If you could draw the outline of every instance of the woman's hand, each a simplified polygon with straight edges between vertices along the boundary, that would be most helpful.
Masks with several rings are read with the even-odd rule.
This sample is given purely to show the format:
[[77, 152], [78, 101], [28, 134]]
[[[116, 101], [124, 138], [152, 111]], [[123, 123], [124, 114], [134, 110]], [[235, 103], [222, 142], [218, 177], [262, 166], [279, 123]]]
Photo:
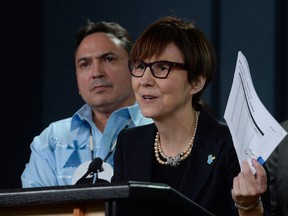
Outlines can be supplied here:
[[[251, 159], [252, 161], [252, 166], [255, 168], [256, 172], [254, 175], [248, 161], [245, 160], [242, 165], [242, 171], [234, 178], [233, 182], [232, 197], [235, 203], [235, 206], [239, 209], [239, 213], [243, 212], [244, 213], [253, 212], [254, 214], [257, 212], [262, 213], [259, 215], [262, 215], [264, 211], [261, 201], [261, 195], [266, 192], [267, 188], [267, 176], [265, 170], [261, 164], [255, 159]], [[248, 214], [242, 214], [245, 215], [250, 215]]]

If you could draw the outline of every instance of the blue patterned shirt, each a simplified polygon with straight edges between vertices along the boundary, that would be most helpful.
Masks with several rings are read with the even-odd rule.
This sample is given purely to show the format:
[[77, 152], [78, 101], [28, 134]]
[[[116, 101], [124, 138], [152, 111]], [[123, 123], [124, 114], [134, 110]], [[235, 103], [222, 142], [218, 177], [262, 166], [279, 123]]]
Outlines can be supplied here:
[[[73, 174], [79, 165], [87, 161], [91, 160], [91, 153], [93, 153], [93, 157], [99, 157], [103, 159], [108, 156], [106, 162], [113, 166], [113, 154], [109, 155], [108, 154], [117, 138], [117, 136], [124, 127], [132, 127], [145, 124], [149, 124], [153, 121], [142, 116], [141, 112], [137, 103], [132, 106], [126, 107], [118, 110], [112, 113], [107, 123], [103, 133], [97, 128], [92, 119], [92, 109], [86, 104], [79, 109], [72, 117], [51, 123], [42, 133], [34, 138], [30, 146], [31, 152], [30, 159], [21, 175], [22, 187], [37, 187], [50, 186], [71, 185]], [[93, 143], [92, 149], [89, 144], [90, 135], [92, 135]]]

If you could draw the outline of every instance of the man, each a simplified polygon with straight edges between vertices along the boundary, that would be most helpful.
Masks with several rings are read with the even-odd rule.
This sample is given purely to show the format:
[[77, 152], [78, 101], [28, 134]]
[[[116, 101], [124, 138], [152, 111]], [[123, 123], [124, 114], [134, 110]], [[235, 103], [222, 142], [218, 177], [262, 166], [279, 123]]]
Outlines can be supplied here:
[[117, 23], [101, 22], [95, 23], [88, 20], [87, 25], [81, 27], [76, 36], [75, 61], [76, 76], [79, 92], [85, 103], [72, 117], [51, 123], [39, 136], [36, 136], [31, 144], [31, 156], [21, 176], [22, 187], [33, 187], [67, 185], [74, 184], [73, 180], [73, 175], [78, 166], [86, 162], [86, 163], [98, 157], [113, 167], [113, 155], [117, 136], [121, 129], [128, 127], [132, 127], [153, 122], [143, 117], [138, 107], [131, 84], [131, 78], [128, 67], [128, 62], [131, 45], [131, 40], [127, 31]]
[[[288, 161], [287, 157], [288, 153], [288, 134], [284, 138], [275, 149], [268, 159], [266, 165], [270, 175], [270, 182], [269, 186], [271, 197], [271, 216], [288, 216]], [[281, 124], [286, 131], [288, 131], [288, 119]]]

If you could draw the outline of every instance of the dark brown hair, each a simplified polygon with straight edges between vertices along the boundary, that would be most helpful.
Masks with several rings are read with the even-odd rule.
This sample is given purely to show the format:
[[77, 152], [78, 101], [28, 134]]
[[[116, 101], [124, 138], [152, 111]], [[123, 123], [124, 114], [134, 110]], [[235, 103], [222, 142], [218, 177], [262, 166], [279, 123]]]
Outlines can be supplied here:
[[191, 83], [196, 80], [201, 76], [206, 77], [206, 82], [204, 88], [199, 92], [193, 96], [192, 104], [195, 105], [199, 102], [204, 91], [212, 79], [214, 75], [216, 64], [216, 58], [213, 46], [206, 36], [193, 23], [185, 21], [179, 18], [167, 16], [156, 21], [146, 28], [136, 41], [131, 52], [131, 60], [143, 60], [150, 57], [159, 57], [169, 44], [174, 43], [182, 54], [184, 58], [184, 62], [187, 66], [188, 76], [188, 82]]
[[129, 55], [132, 47], [132, 41], [130, 36], [127, 30], [119, 24], [114, 22], [108, 22], [104, 21], [94, 22], [88, 19], [87, 24], [81, 27], [76, 34], [76, 38], [75, 49], [74, 53], [76, 53], [77, 48], [85, 37], [91, 34], [99, 32], [103, 33], [107, 33], [112, 35], [121, 41], [122, 46], [125, 48]]

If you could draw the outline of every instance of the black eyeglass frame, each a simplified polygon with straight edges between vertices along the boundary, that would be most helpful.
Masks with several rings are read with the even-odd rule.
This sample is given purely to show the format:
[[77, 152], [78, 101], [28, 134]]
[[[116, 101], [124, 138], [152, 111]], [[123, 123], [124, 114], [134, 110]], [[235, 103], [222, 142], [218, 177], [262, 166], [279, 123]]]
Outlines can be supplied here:
[[[144, 74], [147, 68], [148, 67], [149, 67], [152, 74], [155, 78], [163, 79], [167, 78], [171, 71], [173, 67], [179, 67], [179, 68], [187, 70], [187, 65], [184, 63], [180, 63], [169, 61], [157, 61], [149, 63], [145, 63], [144, 61], [138, 61], [128, 60], [128, 65], [130, 73], [133, 77], [137, 77], [137, 78], [143, 77]], [[154, 71], [152, 67], [154, 64], [158, 64], [160, 63], [167, 64], [169, 67], [166, 75], [163, 77], [156, 76]], [[133, 62], [137, 62], [143, 64], [144, 66], [143, 74], [138, 76], [137, 76], [134, 74], [133, 73], [133, 65], [132, 67]]]

